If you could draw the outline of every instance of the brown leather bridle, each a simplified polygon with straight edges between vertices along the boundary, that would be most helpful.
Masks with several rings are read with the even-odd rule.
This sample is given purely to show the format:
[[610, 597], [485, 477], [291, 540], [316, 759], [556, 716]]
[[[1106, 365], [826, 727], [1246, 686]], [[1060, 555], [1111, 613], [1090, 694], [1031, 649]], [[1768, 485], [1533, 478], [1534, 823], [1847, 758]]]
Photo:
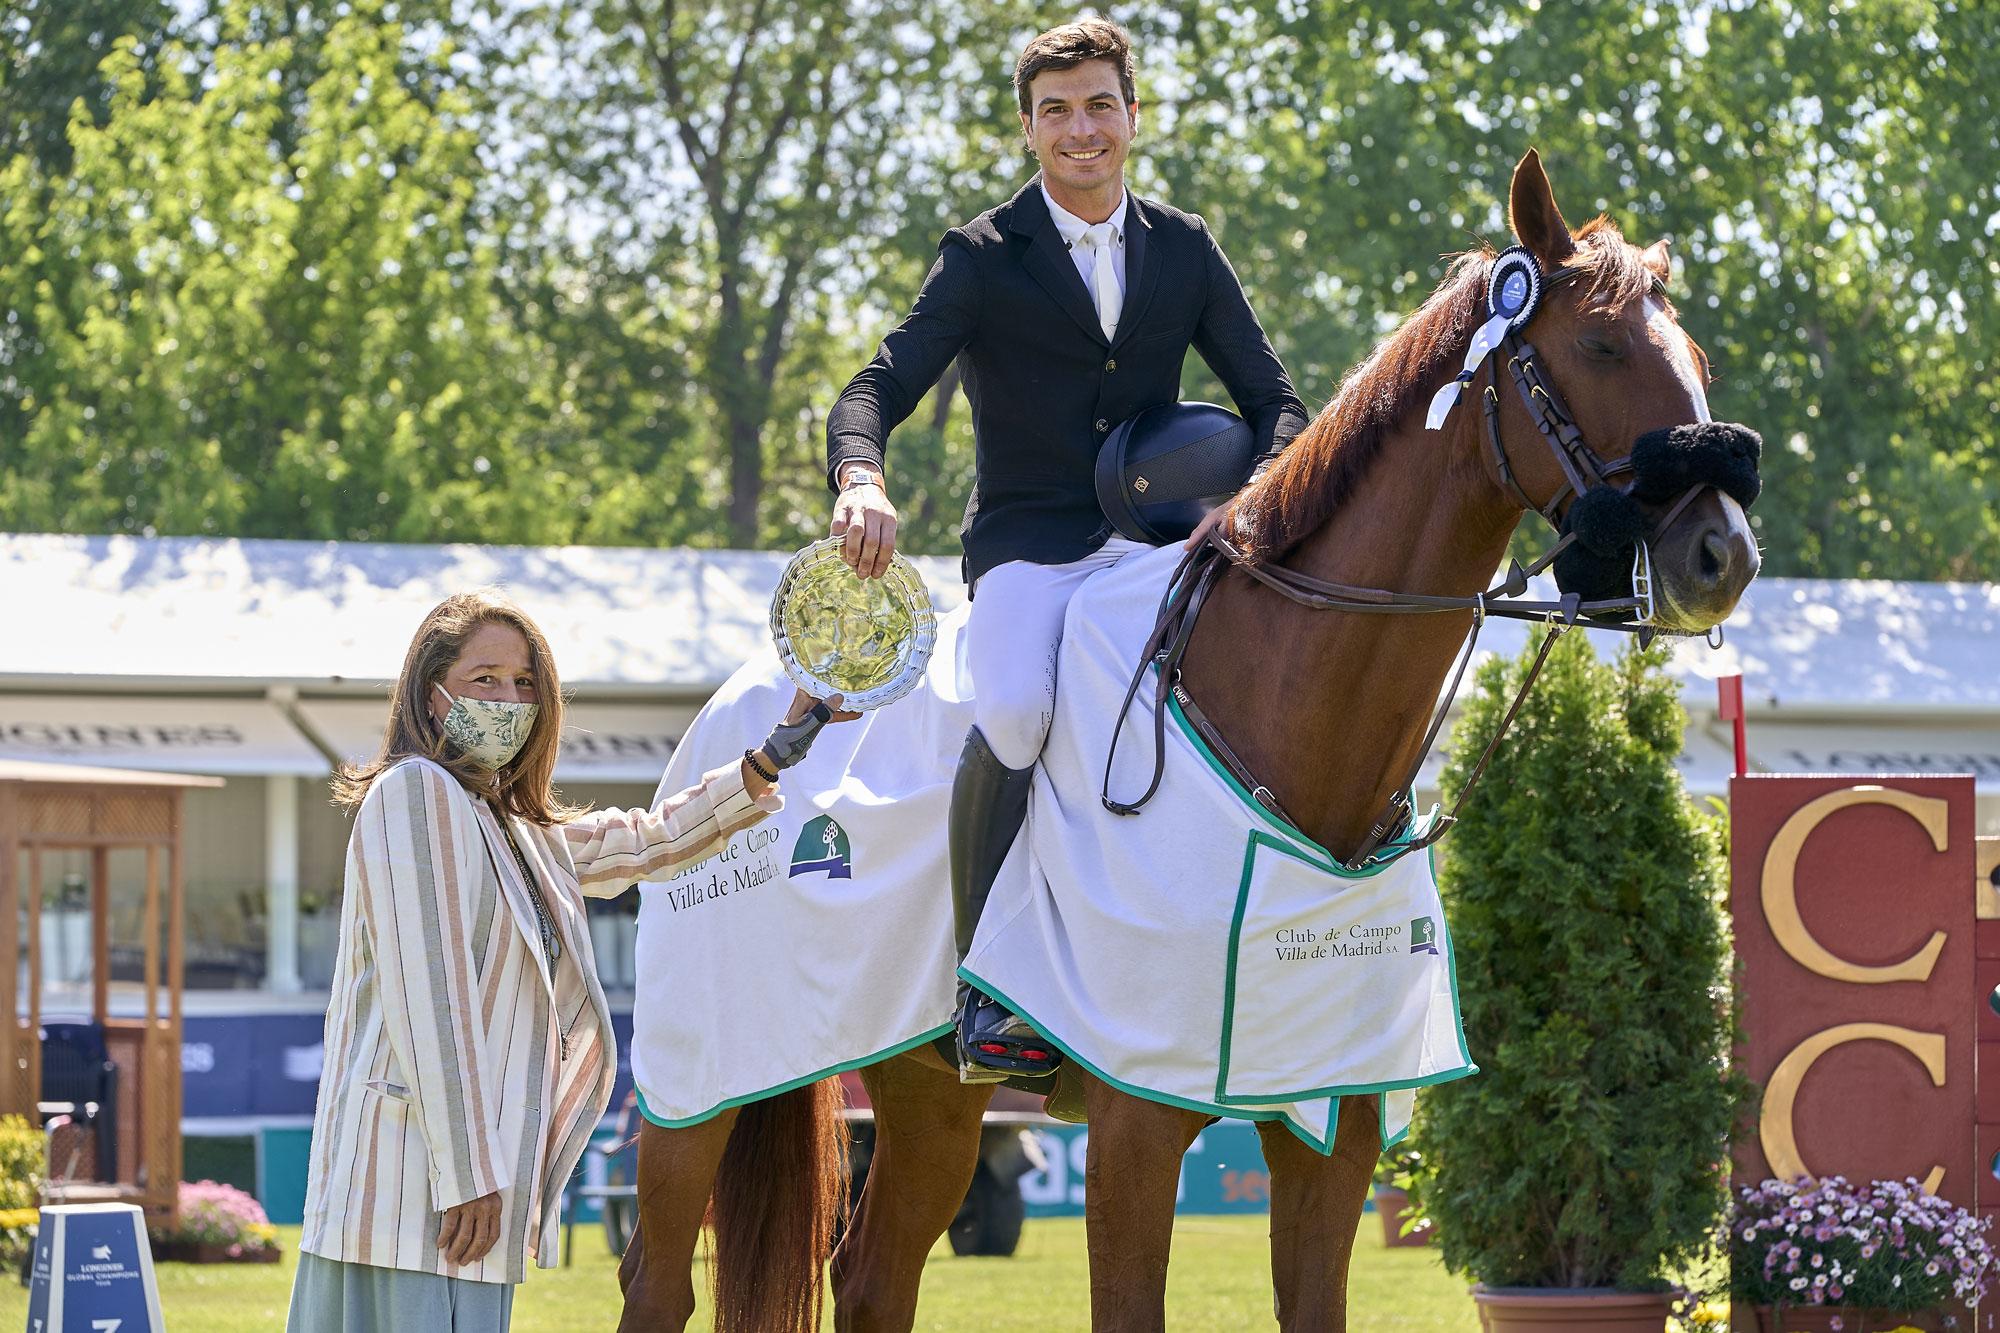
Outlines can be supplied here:
[[[1567, 504], [1598, 485], [1629, 492], [1636, 481], [1630, 456], [1607, 460], [1593, 448], [1540, 364], [1534, 346], [1512, 331], [1484, 360], [1487, 383], [1482, 391], [1484, 436], [1503, 485], [1558, 531], [1557, 542], [1525, 568], [1515, 559], [1499, 583], [1471, 597], [1418, 594], [1327, 581], [1250, 558], [1215, 529], [1177, 567], [1115, 723], [1100, 799], [1108, 810], [1134, 815], [1156, 794], [1165, 773], [1165, 720], [1170, 701], [1250, 797], [1284, 824], [1299, 827], [1229, 747], [1181, 682], [1181, 666], [1200, 610], [1223, 573], [1231, 567], [1308, 609], [1374, 614], [1473, 613], [1473, 624], [1408, 774], [1351, 857], [1341, 863], [1350, 873], [1384, 865], [1438, 841], [1455, 821], [1560, 636], [1582, 620], [1597, 628], [1636, 633], [1643, 643], [1665, 630], [1654, 624], [1649, 546], [1710, 484], [1693, 485], [1674, 502], [1635, 549], [1632, 596], [1590, 601], [1573, 592], [1554, 601], [1525, 599], [1529, 578], [1545, 569], [1578, 538], [1562, 531]], [[1523, 681], [1448, 813], [1438, 813], [1422, 835], [1394, 839], [1411, 822], [1414, 781], [1439, 734], [1488, 616], [1544, 622], [1549, 628]], [[1501, 436], [1498, 384], [1502, 356], [1519, 397], [1562, 472], [1563, 482], [1545, 504], [1537, 505], [1519, 484]], [[1121, 802], [1110, 796], [1111, 769], [1125, 720], [1149, 668], [1154, 671], [1154, 772], [1146, 791], [1132, 802]], [[1580, 270], [1563, 268], [1547, 278], [1550, 288], [1574, 279]]]

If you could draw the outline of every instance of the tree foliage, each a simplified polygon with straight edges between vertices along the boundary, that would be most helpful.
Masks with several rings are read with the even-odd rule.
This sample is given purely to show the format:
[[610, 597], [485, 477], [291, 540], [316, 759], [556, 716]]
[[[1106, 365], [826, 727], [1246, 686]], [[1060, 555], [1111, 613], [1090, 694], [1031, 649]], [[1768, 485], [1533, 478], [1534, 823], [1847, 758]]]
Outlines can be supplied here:
[[[1438, 1229], [1446, 1265], [1492, 1286], [1653, 1288], [1700, 1252], [1726, 1202], [1728, 1139], [1744, 1088], [1730, 1071], [1729, 946], [1721, 901], [1726, 879], [1718, 825], [1692, 809], [1674, 767], [1686, 720], [1660, 646], [1600, 663], [1583, 634], [1570, 634], [1553, 649], [1539, 681], [1444, 848], [1439, 881], [1451, 925], [1467, 1040], [1481, 1074], [1425, 1091], [1414, 1136], [1423, 1150], [1417, 1192]], [[1476, 739], [1450, 756], [1442, 782], [1450, 801], [1518, 689], [1535, 644], [1518, 659], [1485, 662], [1457, 735]]]
[[[437, 530], [485, 540], [790, 545], [824, 529], [821, 430], [834, 395], [912, 298], [943, 229], [999, 201], [1029, 177], [1008, 80], [1019, 45], [1051, 16], [1017, 0], [972, 0], [924, 16], [875, 0], [366, 0], [346, 7], [28, 0], [0, 29], [0, 300], [0, 525], [393, 535]], [[1755, 517], [1771, 573], [1980, 579], [2000, 576], [2000, 113], [2000, 8], [1957, 1], [1609, 0], [1583, 11], [1497, 0], [1361, 0], [1340, 4], [1113, 5], [1137, 37], [1141, 115], [1135, 186], [1211, 220], [1308, 403], [1330, 399], [1341, 374], [1430, 291], [1446, 253], [1505, 236], [1504, 192], [1512, 162], [1536, 144], [1578, 217], [1606, 210], [1636, 239], [1673, 238], [1682, 320], [1713, 358], [1712, 408], [1765, 434], [1767, 486]], [[970, 476], [969, 427], [948, 382], [891, 442], [890, 477], [912, 550], [950, 550]], [[1221, 392], [1191, 358], [1187, 396]], [[161, 339], [162, 319], [217, 337]]]
[[1163, 26], [1179, 54], [1148, 161], [1170, 194], [1214, 215], [1308, 401], [1321, 401], [1385, 326], [1427, 294], [1439, 270], [1430, 258], [1482, 238], [1504, 246], [1507, 171], [1529, 144], [1539, 146], [1563, 198], [1612, 215], [1635, 239], [1673, 238], [1681, 319], [1714, 360], [1713, 410], [1766, 436], [1765, 495], [1754, 518], [1771, 573], [1916, 578], [2000, 577], [2000, 102], [2000, 8], [1942, 0], [1834, 4], [1611, 0], [1582, 11], [1501, 1], [1359, 0], [1338, 6], [1177, 7]]
[[71, 160], [68, 129], [73, 109], [79, 105], [92, 123], [101, 125], [109, 112], [112, 84], [99, 67], [120, 39], [130, 39], [142, 66], [151, 59], [171, 26], [173, 11], [167, 0], [16, 0], [0, 11], [0, 163], [20, 153], [32, 154], [44, 169], [57, 173], [66, 171]]

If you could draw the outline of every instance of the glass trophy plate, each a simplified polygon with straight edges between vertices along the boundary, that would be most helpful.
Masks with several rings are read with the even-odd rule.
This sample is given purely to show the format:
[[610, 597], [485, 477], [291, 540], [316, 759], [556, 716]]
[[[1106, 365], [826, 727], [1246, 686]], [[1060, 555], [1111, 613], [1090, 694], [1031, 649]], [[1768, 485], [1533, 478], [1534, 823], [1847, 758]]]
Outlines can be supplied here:
[[859, 711], [879, 708], [912, 691], [921, 678], [936, 642], [936, 614], [920, 574], [900, 553], [893, 555], [888, 571], [879, 579], [862, 580], [840, 559], [841, 538], [830, 537], [809, 545], [792, 558], [781, 576], [771, 604], [770, 625], [776, 648], [792, 681], [817, 698], [841, 693], [846, 708]]

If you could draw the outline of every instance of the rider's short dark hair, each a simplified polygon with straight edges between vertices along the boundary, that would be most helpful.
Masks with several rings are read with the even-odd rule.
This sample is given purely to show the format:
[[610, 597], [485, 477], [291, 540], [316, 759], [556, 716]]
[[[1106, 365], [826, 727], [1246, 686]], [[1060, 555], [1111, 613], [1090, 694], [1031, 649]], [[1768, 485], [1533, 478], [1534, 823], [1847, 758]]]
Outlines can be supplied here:
[[1104, 19], [1092, 17], [1056, 27], [1037, 35], [1024, 47], [1018, 60], [1014, 80], [1021, 114], [1031, 116], [1030, 85], [1037, 74], [1049, 70], [1065, 70], [1093, 60], [1110, 60], [1117, 70], [1124, 103], [1129, 106], [1136, 101], [1135, 77], [1130, 35], [1121, 26]]

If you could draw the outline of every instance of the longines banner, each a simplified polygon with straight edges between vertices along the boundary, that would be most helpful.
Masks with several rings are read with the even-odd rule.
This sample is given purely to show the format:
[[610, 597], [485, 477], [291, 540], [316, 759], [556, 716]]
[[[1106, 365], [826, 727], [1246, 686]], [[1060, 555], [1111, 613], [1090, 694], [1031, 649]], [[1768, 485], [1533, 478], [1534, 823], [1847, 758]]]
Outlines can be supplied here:
[[1966, 1206], [2000, 1206], [2000, 1181], [1982, 1167], [2000, 1147], [2000, 1127], [1980, 1128], [1982, 1099], [1990, 1120], [2000, 1121], [2000, 1098], [1980, 1097], [1980, 1081], [2000, 1083], [2000, 1059], [1979, 1064], [1979, 1041], [2000, 1036], [1992, 989], [2000, 976], [2000, 949], [1981, 948], [1979, 917], [2000, 914], [1991, 885], [1992, 845], [1975, 839], [1975, 785], [1970, 777], [1753, 777], [1731, 782], [1732, 906], [1742, 974], [1743, 1068], [1762, 1090], [1755, 1133], [1737, 1146], [1736, 1181], [1840, 1174], [1855, 1180], [1915, 1177], [1939, 1195]]

